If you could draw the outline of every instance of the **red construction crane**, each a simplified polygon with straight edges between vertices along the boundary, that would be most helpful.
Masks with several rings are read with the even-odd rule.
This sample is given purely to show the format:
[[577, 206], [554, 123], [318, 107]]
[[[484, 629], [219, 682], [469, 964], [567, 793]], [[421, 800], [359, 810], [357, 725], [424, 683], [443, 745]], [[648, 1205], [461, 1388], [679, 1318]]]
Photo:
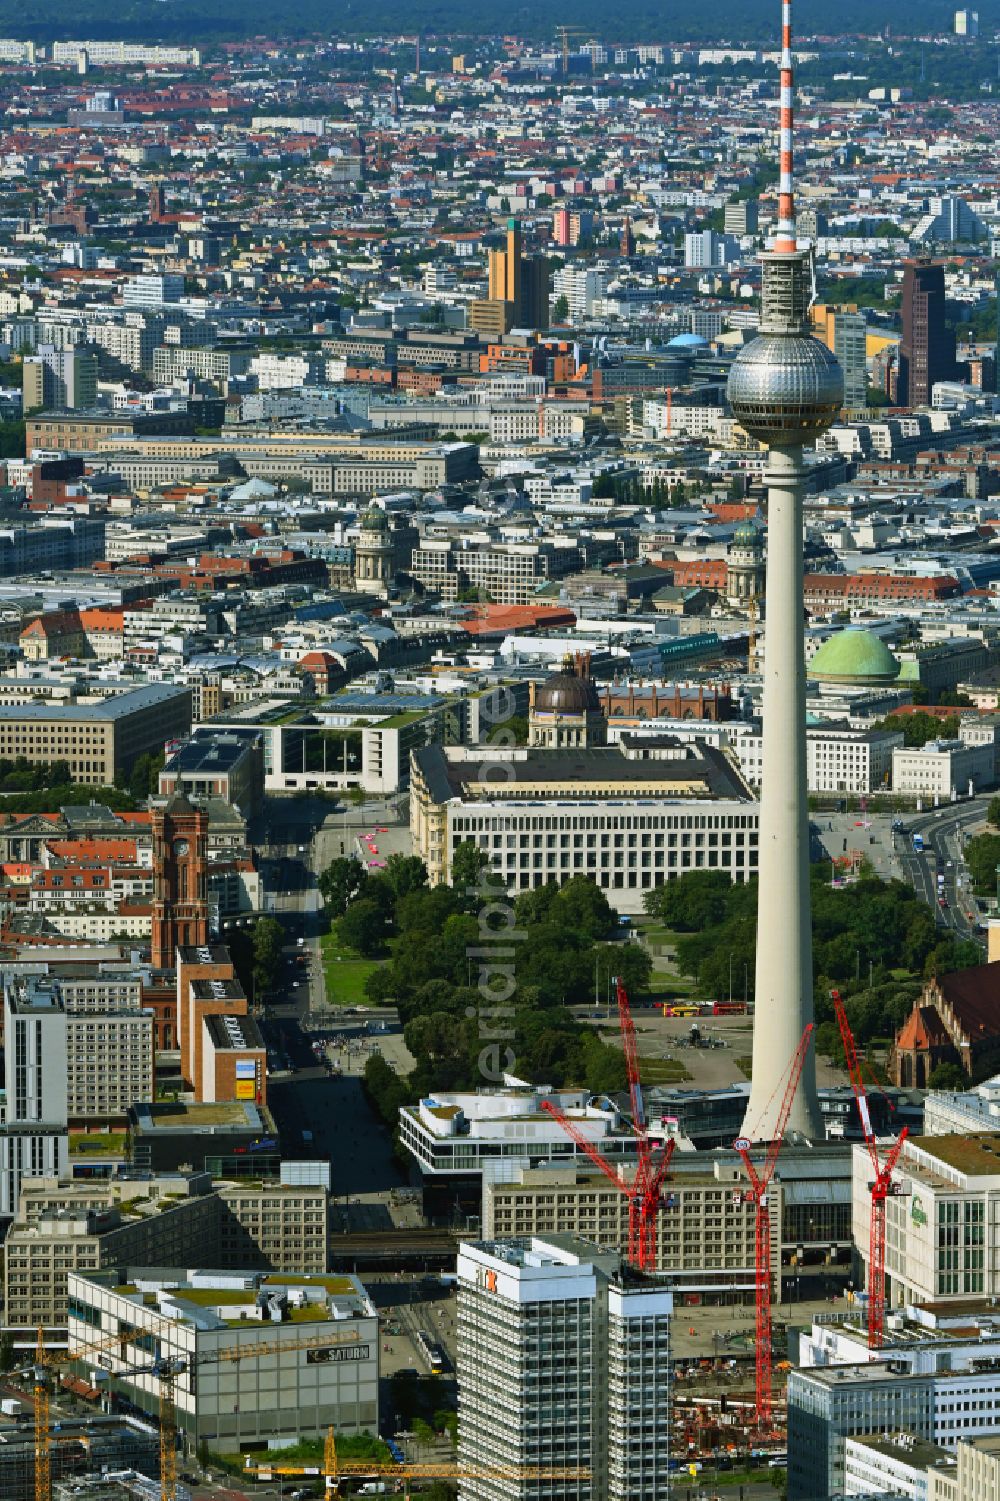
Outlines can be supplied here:
[[870, 1349], [880, 1349], [884, 1338], [886, 1203], [888, 1196], [900, 1190], [893, 1180], [893, 1173], [909, 1130], [905, 1125], [890, 1148], [884, 1164], [880, 1160], [878, 1146], [872, 1125], [866, 1092], [853, 1035], [839, 991], [831, 990], [831, 995], [844, 1047], [845, 1056], [865, 1141], [875, 1177], [868, 1184], [871, 1200], [870, 1243], [868, 1301], [868, 1343]]
[[658, 1217], [662, 1190], [676, 1143], [673, 1137], [666, 1142], [661, 1156], [655, 1162], [646, 1120], [640, 1080], [636, 1035], [626, 990], [621, 980], [616, 977], [616, 990], [638, 1161], [635, 1175], [631, 1184], [618, 1168], [609, 1162], [558, 1106], [551, 1101], [543, 1101], [542, 1106], [561, 1126], [577, 1145], [629, 1200], [629, 1226], [628, 1259], [639, 1270], [652, 1273], [656, 1270]]
[[738, 1138], [733, 1145], [743, 1160], [751, 1186], [749, 1195], [755, 1206], [755, 1294], [756, 1316], [756, 1407], [758, 1428], [766, 1433], [771, 1431], [772, 1405], [772, 1332], [771, 1221], [767, 1193], [774, 1174], [796, 1091], [800, 1081], [806, 1055], [814, 1027], [812, 1023], [806, 1026], [793, 1058], [773, 1137], [767, 1147], [764, 1161], [759, 1174], [750, 1157], [751, 1141], [745, 1137]]

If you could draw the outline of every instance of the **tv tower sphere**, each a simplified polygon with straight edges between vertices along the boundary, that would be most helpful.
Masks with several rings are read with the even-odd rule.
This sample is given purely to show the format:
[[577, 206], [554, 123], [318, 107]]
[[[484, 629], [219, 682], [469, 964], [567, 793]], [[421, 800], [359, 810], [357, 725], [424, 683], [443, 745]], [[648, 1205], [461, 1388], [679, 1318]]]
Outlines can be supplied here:
[[751, 436], [776, 448], [812, 442], [832, 425], [842, 409], [844, 393], [843, 375], [833, 353], [814, 336], [800, 331], [776, 333], [763, 332], [740, 351], [730, 371], [727, 391], [733, 414]]

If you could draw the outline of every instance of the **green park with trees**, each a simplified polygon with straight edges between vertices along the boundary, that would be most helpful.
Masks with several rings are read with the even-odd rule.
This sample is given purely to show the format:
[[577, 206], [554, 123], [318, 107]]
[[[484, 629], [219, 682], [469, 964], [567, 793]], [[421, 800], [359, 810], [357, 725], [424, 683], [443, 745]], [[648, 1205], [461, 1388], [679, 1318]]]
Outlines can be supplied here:
[[[623, 1053], [574, 1017], [568, 1007], [593, 995], [596, 975], [603, 988], [610, 967], [637, 996], [647, 987], [653, 964], [643, 944], [615, 941], [621, 931], [617, 915], [598, 886], [583, 875], [522, 893], [511, 903], [485, 869], [485, 855], [470, 843], [457, 850], [450, 885], [428, 886], [425, 866], [417, 857], [391, 855], [384, 871], [369, 873], [354, 859], [336, 859], [320, 876], [320, 888], [340, 943], [367, 957], [384, 959], [369, 975], [365, 989], [370, 1003], [395, 1003], [415, 1066], [409, 1077], [400, 1078], [376, 1054], [365, 1069], [368, 1092], [383, 1118], [394, 1122], [399, 1105], [431, 1090], [473, 1088], [482, 1083], [480, 1058], [485, 1042], [497, 1037], [497, 1013], [503, 1010], [502, 1032], [510, 1034], [515, 1073], [529, 1079], [605, 1093], [625, 1087]], [[501, 933], [511, 926], [519, 936], [506, 947], [513, 951], [510, 997], [499, 999], [479, 985], [484, 926]]]
[[[395, 854], [378, 873], [347, 857], [336, 860], [320, 875], [320, 886], [340, 951], [370, 960], [363, 991], [369, 1003], [396, 1005], [414, 1068], [402, 1078], [377, 1054], [367, 1062], [368, 1095], [384, 1120], [394, 1124], [399, 1106], [433, 1090], [473, 1088], [482, 1083], [483, 1039], [501, 1036], [513, 1059], [504, 1068], [531, 1081], [609, 1094], [625, 1087], [623, 1053], [571, 1010], [605, 993], [609, 975], [620, 975], [639, 1004], [656, 983], [648, 945], [623, 938], [617, 915], [599, 886], [583, 875], [508, 897], [488, 869], [486, 855], [472, 843], [458, 846], [450, 883], [431, 887], [420, 859]], [[820, 1053], [843, 1062], [829, 992], [840, 989], [859, 1045], [885, 1047], [907, 1015], [929, 976], [981, 963], [979, 945], [937, 928], [933, 911], [903, 881], [882, 881], [865, 868], [856, 882], [832, 887], [825, 866], [815, 866], [812, 881], [816, 1045]], [[733, 973], [753, 975], [756, 955], [757, 881], [734, 885], [724, 872], [696, 869], [647, 893], [645, 907], [654, 931], [669, 933], [676, 968], [693, 999], [725, 997]], [[493, 930], [513, 929], [508, 992], [500, 1001], [479, 985], [484, 923]], [[987, 838], [1000, 861], [999, 834]]]
[[[979, 945], [938, 929], [933, 912], [909, 885], [897, 880], [883, 881], [864, 868], [858, 881], [834, 887], [829, 881], [827, 865], [812, 867], [813, 961], [817, 1051], [842, 1062], [841, 1045], [829, 993], [839, 988], [859, 1046], [890, 1039], [906, 1017], [929, 976], [981, 964]], [[753, 975], [756, 961], [757, 881], [733, 885], [725, 873], [702, 869], [653, 889], [646, 897], [646, 912], [673, 933], [677, 968], [696, 982], [697, 990], [707, 998], [725, 996], [732, 971]]]

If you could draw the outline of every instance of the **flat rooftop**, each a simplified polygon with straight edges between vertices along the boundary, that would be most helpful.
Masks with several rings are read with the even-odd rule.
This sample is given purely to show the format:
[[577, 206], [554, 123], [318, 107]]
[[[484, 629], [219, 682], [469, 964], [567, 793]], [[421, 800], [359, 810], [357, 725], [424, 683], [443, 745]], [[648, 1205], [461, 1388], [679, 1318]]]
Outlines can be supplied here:
[[[247, 1327], [247, 1310], [260, 1307], [263, 1297], [285, 1295], [286, 1310], [283, 1324], [313, 1324], [344, 1320], [349, 1317], [374, 1317], [374, 1311], [363, 1285], [354, 1275], [322, 1275], [188, 1270], [130, 1267], [123, 1273], [98, 1274], [98, 1280], [119, 1295], [206, 1330], [215, 1327]], [[266, 1314], [261, 1322], [265, 1327], [274, 1327]], [[244, 1279], [244, 1286], [233, 1286], [237, 1279]]]
[[146, 1135], [158, 1133], [221, 1133], [228, 1130], [272, 1134], [276, 1130], [269, 1112], [251, 1102], [241, 1101], [202, 1103], [175, 1101], [153, 1104], [142, 1102], [134, 1104], [130, 1110], [136, 1129]]
[[969, 1135], [957, 1134], [911, 1138], [906, 1145], [903, 1154], [904, 1171], [915, 1168], [919, 1171], [922, 1165], [911, 1160], [910, 1153], [914, 1148], [939, 1160], [947, 1166], [971, 1176], [1000, 1176], [1000, 1133], [978, 1133]]
[[232, 963], [229, 949], [220, 943], [201, 946], [180, 946], [178, 951], [184, 964], [205, 964], [224, 965]]
[[191, 992], [196, 999], [207, 1001], [233, 1002], [245, 1000], [245, 993], [239, 981], [233, 978], [223, 977], [221, 978], [199, 978], [191, 982]]
[[[685, 747], [685, 754], [667, 758], [631, 759], [614, 747], [516, 752], [511, 762], [515, 772], [507, 795], [495, 775], [495, 760], [450, 757], [440, 744], [417, 748], [413, 756], [436, 804], [457, 798], [477, 801], [536, 802], [557, 792], [562, 802], [669, 797], [695, 801], [700, 797], [735, 800], [750, 807], [754, 800], [736, 769], [723, 754], [711, 746]], [[576, 784], [572, 796], [565, 790], [568, 784]]]
[[861, 1445], [879, 1455], [911, 1465], [916, 1468], [954, 1466], [956, 1462], [954, 1454], [934, 1443], [904, 1432], [885, 1435], [857, 1435], [850, 1437], [848, 1441]]
[[265, 1051], [265, 1043], [256, 1021], [248, 1016], [211, 1015], [203, 1019], [215, 1050], [237, 1051]]
[[190, 688], [181, 685], [147, 684], [93, 703], [66, 705], [43, 702], [34, 702], [16, 705], [0, 705], [0, 721], [31, 720], [41, 722], [92, 722], [96, 720], [115, 722], [136, 713], [165, 704], [190, 693]]
[[241, 734], [234, 732], [222, 733], [212, 738], [199, 738], [188, 742], [176, 751], [164, 767], [165, 772], [183, 775], [210, 774], [222, 774], [232, 770], [252, 747], [252, 737], [246, 732]]

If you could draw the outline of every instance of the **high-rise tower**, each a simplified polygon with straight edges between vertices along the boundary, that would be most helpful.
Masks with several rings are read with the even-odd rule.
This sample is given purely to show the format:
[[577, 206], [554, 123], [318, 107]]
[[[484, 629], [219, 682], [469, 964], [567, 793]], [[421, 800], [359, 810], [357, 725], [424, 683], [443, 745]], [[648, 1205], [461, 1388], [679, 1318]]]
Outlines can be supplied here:
[[[835, 421], [843, 400], [843, 380], [834, 354], [808, 331], [812, 291], [811, 252], [797, 247], [792, 179], [792, 102], [791, 1], [784, 0], [782, 11], [779, 222], [773, 248], [763, 255], [760, 334], [740, 352], [729, 375], [728, 394], [734, 415], [750, 434], [769, 445], [766, 592], [768, 608], [764, 655], [763, 756], [759, 834], [759, 888], [752, 1084], [744, 1130], [753, 1140], [771, 1139], [788, 1069], [813, 1008], [808, 812], [806, 788], [803, 544], [804, 444], [811, 443]], [[789, 1128], [817, 1138], [821, 1133], [813, 1054], [809, 1053], [789, 1122]]]
[[899, 349], [898, 379], [896, 397], [899, 405], [931, 405], [933, 387], [936, 382], [955, 379], [956, 373], [955, 335], [946, 322], [944, 267], [925, 258], [905, 262], [901, 295], [902, 334]]

